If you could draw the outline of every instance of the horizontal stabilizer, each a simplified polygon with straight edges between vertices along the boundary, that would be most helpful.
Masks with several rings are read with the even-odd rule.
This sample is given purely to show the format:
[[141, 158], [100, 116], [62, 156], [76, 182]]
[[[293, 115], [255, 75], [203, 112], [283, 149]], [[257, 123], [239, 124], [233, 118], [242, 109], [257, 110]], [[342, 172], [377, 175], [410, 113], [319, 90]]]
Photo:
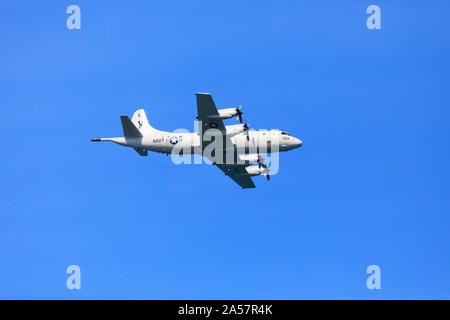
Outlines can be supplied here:
[[138, 129], [131, 121], [128, 116], [124, 115], [122, 115], [121, 118], [123, 129], [125, 139], [126, 138], [137, 138], [142, 137], [142, 134]]
[[136, 152], [142, 156], [146, 156], [148, 155], [148, 151], [146, 149], [140, 148], [134, 148]]

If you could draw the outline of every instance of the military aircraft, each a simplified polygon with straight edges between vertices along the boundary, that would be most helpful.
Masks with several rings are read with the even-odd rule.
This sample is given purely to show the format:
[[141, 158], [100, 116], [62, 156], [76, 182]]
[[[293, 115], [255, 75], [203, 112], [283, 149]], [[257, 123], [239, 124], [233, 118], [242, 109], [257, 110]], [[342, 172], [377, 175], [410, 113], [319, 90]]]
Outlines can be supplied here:
[[[243, 123], [241, 106], [224, 109], [217, 109], [210, 93], [196, 93], [199, 128], [199, 132], [177, 133], [157, 130], [150, 125], [143, 109], [137, 110], [131, 120], [125, 115], [121, 116], [124, 137], [91, 139], [91, 141], [111, 141], [120, 145], [134, 148], [139, 155], [147, 156], [149, 151], [170, 154], [197, 154], [207, 158], [227, 175], [243, 188], [254, 188], [255, 185], [250, 177], [262, 175], [269, 181], [270, 177], [270, 168], [263, 157], [262, 153], [270, 154], [276, 152], [288, 151], [302, 146], [302, 141], [286, 132], [277, 130], [265, 130], [255, 131], [250, 129], [245, 119]], [[241, 123], [233, 125], [224, 125], [223, 120], [232, 118]]]

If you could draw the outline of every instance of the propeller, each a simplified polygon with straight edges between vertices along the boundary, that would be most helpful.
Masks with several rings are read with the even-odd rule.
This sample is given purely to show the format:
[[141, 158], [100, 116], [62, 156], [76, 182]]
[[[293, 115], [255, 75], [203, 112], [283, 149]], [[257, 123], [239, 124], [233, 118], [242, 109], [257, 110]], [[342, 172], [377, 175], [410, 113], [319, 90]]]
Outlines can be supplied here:
[[241, 111], [242, 105], [242, 104], [238, 106], [236, 103], [236, 122], [238, 122], [238, 120], [241, 124], [242, 122], [242, 116], [243, 112]]
[[257, 163], [258, 163], [258, 167], [261, 168], [261, 167], [266, 168], [268, 167], [262, 155], [260, 154], [258, 154], [258, 158]]
[[264, 172], [264, 178], [268, 180], [266, 181], [270, 181], [270, 177], [269, 172], [270, 174], [270, 169], [267, 167], [263, 168], [265, 169]]
[[249, 128], [247, 124], [247, 122], [245, 118], [244, 121], [243, 129], [248, 141], [249, 141], [249, 133], [248, 135]]
[[270, 170], [263, 157], [261, 154], [258, 154], [258, 158], [257, 163], [258, 161], [258, 166], [261, 170], [262, 167], [264, 169], [263, 174], [265, 179], [267, 179], [267, 181], [270, 181], [270, 174], [269, 176]]

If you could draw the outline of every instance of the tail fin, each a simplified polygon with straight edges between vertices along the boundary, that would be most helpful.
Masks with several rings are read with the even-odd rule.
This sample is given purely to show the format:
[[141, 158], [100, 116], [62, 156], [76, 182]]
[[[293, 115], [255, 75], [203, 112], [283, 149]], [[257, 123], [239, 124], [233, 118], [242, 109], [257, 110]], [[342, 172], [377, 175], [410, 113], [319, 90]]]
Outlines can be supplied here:
[[143, 135], [146, 131], [149, 131], [154, 130], [149, 123], [145, 112], [143, 109], [138, 109], [134, 114], [131, 121]]
[[142, 134], [129, 118], [128, 116], [124, 115], [122, 115], [121, 118], [123, 129], [125, 139], [126, 138], [136, 138], [144, 136]]

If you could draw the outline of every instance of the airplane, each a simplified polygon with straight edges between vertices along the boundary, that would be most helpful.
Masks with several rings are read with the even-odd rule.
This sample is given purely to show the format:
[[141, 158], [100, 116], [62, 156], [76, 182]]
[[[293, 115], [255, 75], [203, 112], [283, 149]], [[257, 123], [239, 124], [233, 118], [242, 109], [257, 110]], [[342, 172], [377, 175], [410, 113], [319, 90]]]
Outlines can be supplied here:
[[[265, 130], [255, 131], [250, 129], [245, 120], [242, 124], [242, 106], [218, 110], [210, 94], [206, 93], [196, 93], [197, 107], [199, 126], [199, 132], [179, 133], [161, 131], [154, 128], [149, 124], [145, 111], [141, 109], [136, 111], [131, 120], [124, 114], [121, 118], [124, 136], [113, 138], [95, 138], [90, 141], [110, 141], [123, 146], [132, 147], [140, 156], [147, 156], [149, 151], [163, 153], [168, 155], [174, 152], [181, 154], [198, 154], [207, 158], [228, 176], [243, 188], [256, 188], [251, 177], [261, 175], [270, 181], [270, 169], [261, 153], [285, 152], [302, 146], [304, 142], [284, 131], [276, 130]], [[241, 123], [233, 125], [224, 125], [223, 120], [234, 118]]]

